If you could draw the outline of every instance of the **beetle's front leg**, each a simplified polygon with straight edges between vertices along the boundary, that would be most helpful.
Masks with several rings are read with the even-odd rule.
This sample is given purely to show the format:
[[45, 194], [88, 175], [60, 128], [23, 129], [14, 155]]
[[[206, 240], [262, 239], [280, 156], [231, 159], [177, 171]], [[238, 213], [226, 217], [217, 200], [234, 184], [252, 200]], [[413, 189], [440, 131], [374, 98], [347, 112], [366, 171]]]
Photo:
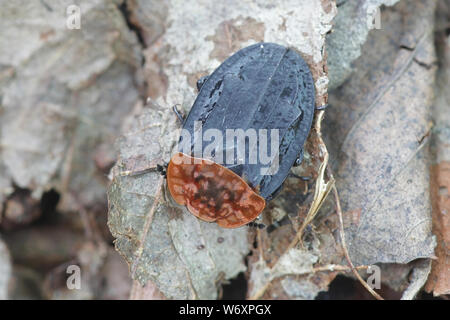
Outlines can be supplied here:
[[304, 156], [304, 152], [303, 149], [302, 149], [299, 155], [295, 161], [293, 166], [295, 167], [299, 166], [302, 162]]

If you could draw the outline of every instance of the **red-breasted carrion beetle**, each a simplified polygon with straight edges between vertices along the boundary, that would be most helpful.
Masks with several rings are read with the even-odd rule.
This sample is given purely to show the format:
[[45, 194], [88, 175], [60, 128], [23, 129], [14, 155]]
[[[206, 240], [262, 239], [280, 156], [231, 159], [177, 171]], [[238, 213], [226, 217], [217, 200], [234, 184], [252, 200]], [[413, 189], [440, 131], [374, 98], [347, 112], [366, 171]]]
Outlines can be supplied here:
[[315, 94], [313, 78], [307, 64], [296, 51], [274, 43], [259, 43], [242, 49], [227, 59], [209, 76], [199, 80], [198, 85], [199, 93], [184, 123], [177, 151], [170, 161], [167, 170], [167, 178], [168, 188], [173, 198], [178, 204], [186, 206], [191, 213], [203, 220], [217, 223], [224, 228], [235, 228], [251, 222], [261, 213], [267, 201], [271, 200], [281, 188], [292, 166], [301, 162], [303, 154], [303, 147], [311, 127], [315, 106]]

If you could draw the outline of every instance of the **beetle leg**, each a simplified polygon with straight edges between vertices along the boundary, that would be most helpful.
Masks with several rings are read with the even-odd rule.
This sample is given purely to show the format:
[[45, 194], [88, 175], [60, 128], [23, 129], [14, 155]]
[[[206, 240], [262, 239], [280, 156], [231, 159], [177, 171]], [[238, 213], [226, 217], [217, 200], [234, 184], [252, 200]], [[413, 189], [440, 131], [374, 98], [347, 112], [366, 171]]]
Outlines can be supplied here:
[[285, 225], [292, 224], [292, 223], [288, 216], [286, 214], [281, 220], [277, 221], [276, 221], [267, 227], [266, 231], [268, 232], [266, 233], [270, 233], [277, 229], [277, 228], [282, 226]]
[[323, 104], [325, 105], [317, 106], [316, 105], [316, 110], [325, 110], [328, 106], [328, 104]]
[[[311, 180], [311, 177], [304, 176], [300, 176], [295, 174], [291, 172], [289, 173], [289, 177], [294, 177], [299, 179], [303, 181], [307, 181]], [[302, 149], [301, 151], [293, 166], [295, 167], [299, 166], [302, 162], [304, 154], [304, 152]]]
[[296, 167], [300, 165], [303, 159], [304, 154], [303, 149], [302, 149], [299, 155], [295, 161], [293, 166]]
[[201, 88], [208, 78], [210, 76], [204, 76], [202, 77], [198, 80], [196, 84], [197, 86], [198, 91], [202, 90], [201, 89]]
[[311, 179], [311, 177], [309, 176], [300, 176], [295, 174], [291, 172], [289, 173], [289, 177], [292, 177], [297, 178], [303, 181], [310, 181]]
[[270, 201], [278, 195], [281, 191], [283, 187], [283, 184], [282, 184], [273, 192], [272, 193], [272, 194], [266, 197], [266, 201]]
[[119, 174], [122, 176], [136, 176], [144, 174], [151, 172], [157, 172], [161, 174], [162, 176], [166, 177], [166, 171], [168, 164], [163, 164], [165, 165], [156, 164], [158, 165], [154, 166], [139, 170], [135, 171], [132, 170], [128, 171], [124, 171]]
[[184, 120], [184, 115], [182, 115], [182, 113], [177, 109], [177, 105], [179, 104], [177, 104], [173, 106], [172, 109], [175, 114], [182, 125], [184, 124], [185, 118]]
[[238, 175], [241, 176], [243, 175], [243, 170], [244, 168], [242, 164], [234, 164], [236, 165], [229, 166], [228, 169], [229, 169]]
[[[283, 187], [283, 185], [280, 185], [272, 194], [266, 197], [266, 201], [270, 201], [274, 198], [282, 191]], [[294, 177], [306, 182], [312, 179], [312, 177], [304, 176], [300, 176], [295, 174], [291, 172], [289, 172], [288, 177]]]
[[280, 226], [291, 224], [291, 223], [290, 219], [286, 216], [280, 220], [275, 222], [268, 226], [265, 225], [260, 223], [255, 222], [251, 222], [247, 224], [247, 226], [260, 229], [266, 229], [267, 233], [271, 233], [272, 232], [279, 227], [282, 227]]

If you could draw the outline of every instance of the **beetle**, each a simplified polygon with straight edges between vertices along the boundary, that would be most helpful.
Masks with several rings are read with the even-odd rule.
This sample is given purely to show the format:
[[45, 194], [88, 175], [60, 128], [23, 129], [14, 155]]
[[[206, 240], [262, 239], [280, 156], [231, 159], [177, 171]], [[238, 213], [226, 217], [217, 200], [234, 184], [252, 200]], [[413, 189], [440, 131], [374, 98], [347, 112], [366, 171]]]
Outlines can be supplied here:
[[[311, 127], [315, 108], [315, 94], [313, 77], [305, 61], [295, 50], [273, 43], [256, 43], [240, 50], [227, 59], [210, 75], [200, 79], [197, 83], [199, 93], [187, 117], [184, 121], [178, 149], [169, 162], [166, 173], [168, 188], [173, 198], [179, 205], [185, 205], [191, 213], [203, 220], [217, 223], [224, 228], [235, 228], [251, 222], [261, 213], [265, 206], [281, 189], [293, 165], [302, 163], [303, 147]], [[270, 156], [266, 154], [264, 163], [261, 154], [264, 144], [270, 145]], [[216, 144], [212, 147], [212, 135], [205, 137], [205, 132], [213, 132]], [[221, 145], [218, 137], [232, 137]], [[253, 136], [248, 133], [256, 133], [256, 141]], [[261, 134], [267, 134], [263, 140]], [[235, 135], [228, 135], [231, 130]]]

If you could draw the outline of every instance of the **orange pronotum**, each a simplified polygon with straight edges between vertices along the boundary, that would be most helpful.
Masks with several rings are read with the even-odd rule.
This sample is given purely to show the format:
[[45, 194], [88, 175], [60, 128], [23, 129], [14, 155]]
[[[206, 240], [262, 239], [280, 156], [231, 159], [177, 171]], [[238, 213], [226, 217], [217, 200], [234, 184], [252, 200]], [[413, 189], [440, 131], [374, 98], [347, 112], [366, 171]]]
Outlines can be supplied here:
[[174, 200], [181, 205], [185, 205], [192, 214], [205, 221], [211, 222], [215, 222], [220, 226], [226, 228], [233, 228], [241, 226], [255, 219], [265, 207], [265, 200], [260, 196], [239, 176], [230, 170], [210, 160], [195, 158], [182, 153], [177, 153], [172, 158], [168, 166], [167, 173], [168, 188]]

